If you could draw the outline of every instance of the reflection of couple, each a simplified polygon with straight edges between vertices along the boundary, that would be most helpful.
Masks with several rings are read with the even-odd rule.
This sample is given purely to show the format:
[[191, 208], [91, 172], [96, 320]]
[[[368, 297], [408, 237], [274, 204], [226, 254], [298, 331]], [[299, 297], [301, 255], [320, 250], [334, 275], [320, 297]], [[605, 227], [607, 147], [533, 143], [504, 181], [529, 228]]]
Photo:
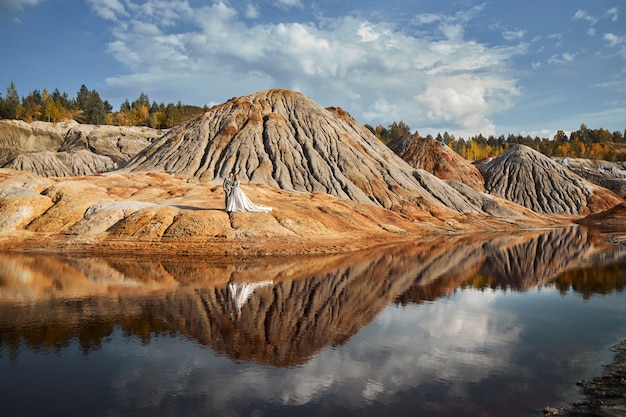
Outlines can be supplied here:
[[256, 205], [252, 202], [240, 188], [240, 182], [237, 174], [230, 173], [228, 177], [224, 179], [223, 186], [225, 194], [225, 208], [228, 213], [233, 212], [249, 211], [252, 212], [267, 212], [272, 211], [271, 207]]
[[242, 308], [257, 288], [273, 285], [272, 279], [260, 282], [254, 283], [243, 283], [229, 282], [227, 286], [230, 303], [228, 306], [228, 313], [231, 318], [240, 318]]

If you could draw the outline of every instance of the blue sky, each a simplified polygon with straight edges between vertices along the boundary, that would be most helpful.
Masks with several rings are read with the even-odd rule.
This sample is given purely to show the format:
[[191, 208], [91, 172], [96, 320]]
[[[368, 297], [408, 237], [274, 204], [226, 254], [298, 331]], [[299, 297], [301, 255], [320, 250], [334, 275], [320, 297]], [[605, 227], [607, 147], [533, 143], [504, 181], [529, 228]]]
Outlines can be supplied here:
[[0, 91], [5, 97], [7, 87], [13, 80], [21, 97], [36, 89], [61, 90], [73, 98], [82, 84], [99, 92], [117, 110], [124, 99], [135, 100], [143, 90], [153, 102], [211, 105], [269, 88], [285, 88], [299, 91], [323, 106], [344, 107], [359, 123], [374, 125], [403, 121], [423, 135], [446, 131], [465, 138], [478, 134], [526, 134], [550, 137], [559, 129], [571, 132], [585, 123], [588, 127], [624, 131], [626, 125], [626, 5], [622, 0], [489, 0], [485, 1], [327, 0], [173, 1], [155, 0], [1, 0], [0, 5]]

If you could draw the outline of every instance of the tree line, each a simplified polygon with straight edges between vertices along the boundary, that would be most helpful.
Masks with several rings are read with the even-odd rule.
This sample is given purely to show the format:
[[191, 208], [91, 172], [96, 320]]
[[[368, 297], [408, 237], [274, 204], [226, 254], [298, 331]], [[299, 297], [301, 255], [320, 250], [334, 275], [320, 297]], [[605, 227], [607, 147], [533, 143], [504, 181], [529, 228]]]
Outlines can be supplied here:
[[[11, 82], [4, 97], [0, 93], [0, 119], [20, 119], [28, 122], [37, 121], [57, 122], [69, 119], [73, 119], [80, 123], [100, 125], [104, 124], [122, 126], [146, 126], [158, 129], [167, 129], [177, 125], [207, 110], [207, 106], [183, 105], [180, 101], [176, 104], [151, 103], [147, 94], [142, 91], [138, 98], [131, 102], [127, 99], [121, 104], [118, 111], [114, 111], [108, 100], [102, 100], [97, 90], [89, 90], [83, 83], [75, 97], [70, 98], [67, 93], [60, 93], [57, 88], [52, 92], [35, 90], [20, 99], [15, 83]], [[626, 130], [610, 132], [604, 128], [590, 129], [582, 123], [580, 128], [567, 135], [561, 129], [551, 138], [532, 137], [512, 134], [486, 137], [480, 134], [468, 139], [456, 138], [447, 132], [426, 136], [443, 142], [467, 160], [478, 160], [496, 156], [517, 144], [524, 144], [548, 156], [557, 157], [575, 157], [616, 161], [626, 160]], [[365, 124], [368, 129], [384, 143], [412, 135], [419, 136], [417, 131], [413, 133], [406, 123], [402, 121], [392, 123], [387, 126], [379, 125], [375, 127]]]
[[[515, 145], [522, 144], [528, 146], [545, 155], [552, 157], [566, 157], [596, 159], [611, 161], [626, 161], [626, 128], [623, 132], [617, 131], [611, 132], [606, 129], [590, 129], [585, 124], [581, 124], [579, 129], [567, 135], [563, 130], [559, 130], [552, 138], [545, 138], [509, 134], [505, 137], [504, 135], [486, 137], [480, 134], [467, 139], [455, 137], [447, 132], [439, 133], [434, 138], [431, 134], [425, 137], [429, 139], [435, 139], [446, 144], [453, 150], [466, 159], [473, 161], [497, 156]], [[395, 122], [386, 127], [379, 125], [375, 128], [369, 125], [365, 125], [375, 136], [385, 143], [413, 135], [421, 138], [418, 132], [411, 133], [410, 127], [400, 120], [399, 124]]]
[[170, 103], [166, 105], [162, 102], [158, 104], [154, 100], [151, 104], [148, 95], [142, 92], [132, 103], [127, 99], [121, 104], [118, 111], [114, 111], [108, 100], [102, 100], [97, 90], [89, 90], [83, 83], [75, 97], [70, 98], [66, 92], [61, 93], [57, 88], [51, 93], [47, 90], [35, 90], [20, 98], [15, 84], [11, 82], [7, 89], [4, 98], [0, 93], [0, 119], [16, 119], [30, 122], [35, 121], [58, 122], [64, 120], [73, 119], [80, 123], [99, 125], [138, 126], [146, 126], [158, 129], [166, 129], [177, 125], [207, 110], [207, 106], [202, 107], [189, 105], [183, 105], [180, 101], [176, 104]]

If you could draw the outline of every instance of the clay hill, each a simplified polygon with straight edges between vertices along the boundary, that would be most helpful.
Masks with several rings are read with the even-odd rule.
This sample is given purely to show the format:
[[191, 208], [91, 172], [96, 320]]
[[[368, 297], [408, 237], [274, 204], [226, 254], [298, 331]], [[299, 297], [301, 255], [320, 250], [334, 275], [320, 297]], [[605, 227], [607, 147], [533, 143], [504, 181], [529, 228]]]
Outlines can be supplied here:
[[278, 189], [310, 193], [323, 193], [350, 200], [379, 206], [401, 212], [416, 206], [424, 210], [444, 212], [450, 210], [461, 213], [509, 215], [526, 214], [520, 208], [467, 187], [455, 187], [422, 170], [415, 170], [344, 111], [338, 108], [323, 108], [301, 93], [273, 88], [247, 96], [232, 99], [173, 129], [129, 161], [121, 170], [129, 172], [161, 172], [215, 182], [219, 182], [231, 171], [237, 172], [243, 182], [268, 185]]
[[22, 121], [14, 120], [0, 120], [0, 167], [29, 171], [47, 177], [62, 177], [92, 174], [113, 171], [125, 163], [162, 134], [157, 130], [145, 127], [132, 127], [100, 126], [80, 124], [74, 121], [59, 123], [34, 122], [30, 124]]
[[524, 145], [517, 145], [497, 157], [482, 163], [478, 167], [484, 178], [487, 192], [517, 203], [538, 213], [552, 214], [583, 215], [605, 211], [623, 202], [621, 198], [614, 193], [583, 178], [546, 156]]
[[626, 162], [617, 163], [603, 160], [594, 160], [578, 158], [556, 158], [555, 161], [584, 178], [589, 181], [612, 191], [622, 198], [626, 198]]
[[479, 170], [472, 164], [443, 143], [431, 138], [424, 138], [416, 134], [397, 139], [389, 143], [388, 146], [405, 161], [415, 169], [423, 169], [441, 179], [448, 179], [460, 182], [478, 191], [485, 191], [484, 184], [484, 180]]
[[[413, 149], [421, 155], [410, 165], [340, 108], [323, 108], [298, 92], [273, 89], [229, 100], [159, 136], [160, 132], [114, 127], [4, 123], [0, 144], [4, 153], [10, 167], [0, 170], [0, 248], [113, 252], [143, 252], [266, 255], [338, 252], [431, 235], [551, 226], [610, 209], [624, 201], [611, 192], [590, 183], [538, 153], [520, 147], [480, 166], [487, 193], [479, 185], [476, 170], [438, 143], [408, 140], [396, 149]], [[225, 213], [221, 181], [232, 170], [240, 175], [245, 193], [256, 203], [274, 207], [271, 213]], [[566, 214], [570, 217], [549, 217], [542, 213]]]

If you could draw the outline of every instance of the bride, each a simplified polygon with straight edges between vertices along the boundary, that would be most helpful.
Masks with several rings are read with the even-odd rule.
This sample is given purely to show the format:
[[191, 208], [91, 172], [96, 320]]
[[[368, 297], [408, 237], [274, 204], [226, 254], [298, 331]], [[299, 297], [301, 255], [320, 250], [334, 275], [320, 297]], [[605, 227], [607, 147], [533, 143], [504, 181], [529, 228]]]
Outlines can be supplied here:
[[233, 178], [234, 182], [231, 190], [230, 195], [226, 209], [227, 212], [240, 212], [244, 211], [257, 212], [268, 212], [273, 211], [271, 207], [256, 205], [252, 202], [240, 188], [240, 182], [237, 174], [234, 174]]

